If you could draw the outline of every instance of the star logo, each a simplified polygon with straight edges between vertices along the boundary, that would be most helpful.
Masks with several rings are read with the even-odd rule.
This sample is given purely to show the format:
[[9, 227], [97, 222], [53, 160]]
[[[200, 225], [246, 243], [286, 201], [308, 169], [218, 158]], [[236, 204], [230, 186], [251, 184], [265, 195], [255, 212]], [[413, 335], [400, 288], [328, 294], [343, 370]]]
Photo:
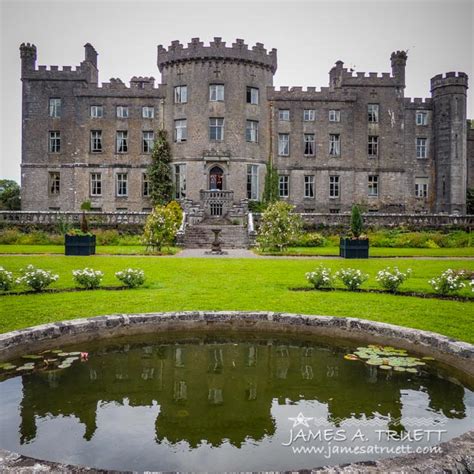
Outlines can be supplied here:
[[301, 425], [306, 426], [304, 427], [309, 427], [308, 421], [313, 420], [313, 417], [306, 417], [300, 412], [296, 418], [289, 417], [287, 418], [291, 421], [293, 421], [293, 428], [298, 426]]

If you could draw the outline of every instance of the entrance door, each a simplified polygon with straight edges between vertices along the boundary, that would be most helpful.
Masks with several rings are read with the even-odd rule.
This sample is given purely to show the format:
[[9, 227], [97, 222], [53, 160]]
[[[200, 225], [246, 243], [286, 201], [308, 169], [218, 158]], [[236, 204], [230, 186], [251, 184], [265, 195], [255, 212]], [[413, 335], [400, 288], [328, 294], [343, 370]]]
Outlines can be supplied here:
[[209, 175], [209, 189], [214, 191], [217, 190], [223, 190], [223, 171], [220, 167], [216, 166], [215, 166], [210, 170]]

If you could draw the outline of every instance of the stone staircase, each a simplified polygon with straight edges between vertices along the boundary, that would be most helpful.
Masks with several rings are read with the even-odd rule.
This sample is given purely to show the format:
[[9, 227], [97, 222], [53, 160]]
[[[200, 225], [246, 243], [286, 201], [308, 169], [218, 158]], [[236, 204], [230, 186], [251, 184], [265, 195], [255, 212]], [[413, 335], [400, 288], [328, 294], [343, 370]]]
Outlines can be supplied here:
[[183, 245], [186, 248], [204, 248], [209, 249], [211, 248], [211, 244], [214, 240], [214, 234], [211, 229], [221, 229], [219, 236], [222, 248], [226, 249], [243, 248], [249, 248], [249, 239], [246, 227], [242, 225], [222, 224], [214, 223], [212, 224], [204, 222], [196, 225], [188, 225], [184, 234]]

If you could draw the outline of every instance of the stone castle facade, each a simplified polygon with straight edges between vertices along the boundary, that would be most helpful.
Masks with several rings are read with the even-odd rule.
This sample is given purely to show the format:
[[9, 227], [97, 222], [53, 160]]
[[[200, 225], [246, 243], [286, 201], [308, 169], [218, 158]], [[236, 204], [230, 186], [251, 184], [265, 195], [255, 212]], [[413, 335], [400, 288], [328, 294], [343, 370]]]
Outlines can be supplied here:
[[211, 215], [223, 215], [235, 209], [245, 210], [249, 201], [262, 198], [267, 164], [270, 159], [278, 170], [280, 196], [304, 212], [342, 212], [350, 210], [353, 203], [361, 203], [371, 212], [431, 212], [466, 213], [466, 186], [473, 186], [473, 153], [466, 148], [474, 143], [472, 135], [468, 136], [466, 109], [468, 79], [465, 73], [450, 72], [431, 78], [431, 99], [404, 98], [406, 53], [398, 50], [391, 55], [391, 73], [354, 73], [338, 61], [329, 73], [329, 86], [318, 90], [314, 87], [273, 88], [273, 77], [277, 69], [277, 51], [268, 52], [260, 42], [250, 48], [240, 39], [230, 46], [216, 37], [208, 46], [195, 37], [186, 47], [174, 40], [168, 49], [158, 45], [157, 65], [162, 77], [158, 86], [153, 77], [133, 77], [128, 87], [119, 78], [99, 85], [97, 53], [91, 44], [85, 44], [85, 58], [78, 67], [36, 66], [37, 53], [35, 45], [21, 44], [21, 76], [23, 87], [22, 123], [22, 206], [24, 210], [78, 210], [84, 201], [90, 200], [94, 211], [145, 211], [151, 208], [146, 170], [149, 164], [154, 137], [160, 128], [166, 129], [172, 146], [175, 195], [186, 208], [200, 209]]

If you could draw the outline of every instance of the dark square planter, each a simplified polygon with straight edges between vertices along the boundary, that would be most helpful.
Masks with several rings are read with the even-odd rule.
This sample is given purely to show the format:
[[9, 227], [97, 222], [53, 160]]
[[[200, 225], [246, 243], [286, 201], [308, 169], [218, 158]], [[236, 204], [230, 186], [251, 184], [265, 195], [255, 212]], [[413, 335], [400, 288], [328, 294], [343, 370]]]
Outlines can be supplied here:
[[95, 255], [96, 247], [96, 235], [76, 236], [65, 235], [65, 256], [84, 256]]
[[369, 257], [369, 239], [362, 239], [340, 238], [340, 257], [347, 258], [354, 258], [365, 259]]

